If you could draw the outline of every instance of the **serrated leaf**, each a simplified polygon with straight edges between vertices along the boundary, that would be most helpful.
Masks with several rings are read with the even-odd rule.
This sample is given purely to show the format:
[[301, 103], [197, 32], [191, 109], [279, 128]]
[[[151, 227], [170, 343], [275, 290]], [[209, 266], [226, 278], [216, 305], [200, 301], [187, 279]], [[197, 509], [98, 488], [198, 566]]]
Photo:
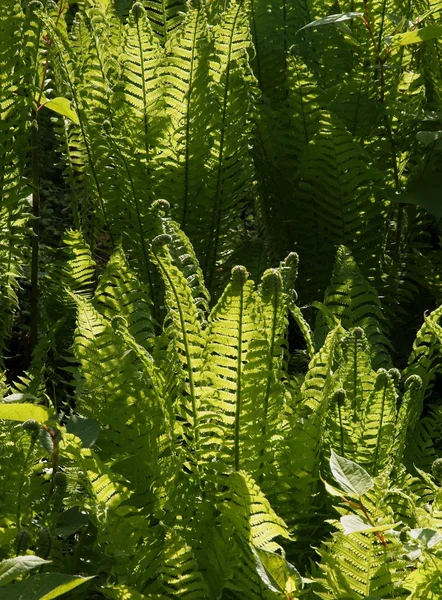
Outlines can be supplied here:
[[0, 586], [4, 586], [15, 579], [20, 575], [35, 568], [51, 562], [34, 555], [19, 556], [15, 558], [7, 559], [0, 562]]
[[40, 423], [46, 422], [50, 416], [49, 410], [45, 407], [28, 403], [13, 404], [0, 404], [0, 419], [17, 421], [21, 421], [23, 422], [32, 419]]
[[361, 497], [374, 486], [373, 480], [367, 472], [361, 467], [352, 461], [338, 455], [331, 449], [330, 468], [334, 477], [344, 491], [354, 496]]

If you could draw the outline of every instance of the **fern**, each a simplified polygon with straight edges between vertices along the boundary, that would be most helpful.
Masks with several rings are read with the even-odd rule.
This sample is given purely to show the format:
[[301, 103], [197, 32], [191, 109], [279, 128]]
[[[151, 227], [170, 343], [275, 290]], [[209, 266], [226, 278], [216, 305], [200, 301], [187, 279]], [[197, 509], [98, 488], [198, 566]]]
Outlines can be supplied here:
[[[380, 248], [376, 248], [380, 223], [380, 209], [374, 204], [370, 188], [376, 177], [365, 169], [363, 154], [347, 132], [332, 119], [324, 118], [319, 131], [309, 144], [303, 156], [298, 175], [300, 199], [304, 215], [303, 228], [308, 223], [312, 233], [311, 239], [305, 239], [298, 224], [294, 228], [297, 249], [309, 261], [309, 257], [317, 256], [320, 243], [324, 253], [326, 247], [331, 251], [336, 244], [343, 244], [349, 247], [364, 272], [368, 274], [374, 265], [374, 260]], [[317, 273], [309, 272], [302, 279], [311, 293], [320, 289], [325, 273], [330, 271], [331, 265], [324, 261]], [[362, 222], [366, 223], [363, 244], [371, 244], [361, 247], [358, 233]]]
[[[337, 317], [346, 329], [357, 326], [363, 328], [371, 347], [372, 362], [374, 368], [391, 366], [391, 360], [388, 353], [389, 343], [382, 329], [385, 322], [380, 302], [375, 290], [366, 281], [361, 274], [350, 253], [346, 248], [341, 246], [338, 250], [335, 266], [333, 273], [331, 284], [326, 290], [324, 305]], [[321, 341], [326, 330], [326, 324], [321, 311], [318, 315], [317, 336]]]
[[209, 175], [207, 185], [207, 207], [202, 216], [209, 225], [204, 235], [203, 258], [202, 263], [208, 287], [211, 287], [217, 264], [222, 264], [235, 246], [235, 237], [232, 233], [239, 221], [239, 214], [250, 200], [250, 183], [253, 179], [253, 168], [248, 147], [248, 140], [251, 124], [248, 115], [251, 105], [253, 85], [246, 59], [250, 43], [247, 16], [242, 2], [232, 2], [219, 24], [214, 27], [213, 33], [215, 54], [211, 63], [210, 76], [216, 100], [216, 106], [210, 128], [210, 142]]
[[200, 91], [209, 84], [208, 64], [210, 49], [210, 38], [206, 14], [203, 6], [198, 5], [190, 8], [182, 25], [170, 38], [166, 46], [166, 63], [163, 69], [165, 101], [171, 120], [170, 137], [167, 141], [168, 147], [165, 171], [158, 194], [171, 200], [173, 211], [182, 228], [192, 237], [200, 235], [202, 225], [201, 205], [206, 194], [204, 180], [201, 176], [206, 170], [205, 164], [209, 156], [208, 136], [206, 134], [211, 118], [211, 101]]
[[186, 8], [186, 3], [182, 0], [143, 0], [146, 11], [153, 30], [160, 41], [163, 43], [168, 40], [172, 33], [180, 26], [182, 19], [182, 14]]

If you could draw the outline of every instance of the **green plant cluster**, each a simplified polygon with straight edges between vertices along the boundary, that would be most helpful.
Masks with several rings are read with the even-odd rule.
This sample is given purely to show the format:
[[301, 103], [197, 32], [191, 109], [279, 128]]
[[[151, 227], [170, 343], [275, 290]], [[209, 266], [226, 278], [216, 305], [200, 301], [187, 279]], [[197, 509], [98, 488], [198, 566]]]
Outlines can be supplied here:
[[442, 3], [437, 1], [365, 0], [342, 2], [326, 0], [2, 0], [0, 7], [0, 593], [2, 600], [48, 600], [62, 596], [74, 600], [264, 600], [436, 599], [442, 598], [442, 299], [440, 230], [442, 175]]

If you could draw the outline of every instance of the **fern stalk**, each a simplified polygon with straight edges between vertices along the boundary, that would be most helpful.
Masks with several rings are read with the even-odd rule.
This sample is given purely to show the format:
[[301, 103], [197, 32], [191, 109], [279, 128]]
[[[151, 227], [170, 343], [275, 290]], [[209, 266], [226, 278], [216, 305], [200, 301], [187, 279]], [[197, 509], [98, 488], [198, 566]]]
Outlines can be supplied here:
[[173, 281], [169, 274], [169, 273], [155, 249], [153, 243], [152, 250], [159, 265], [163, 273], [164, 277], [167, 281], [173, 293], [178, 311], [183, 339], [186, 359], [187, 371], [189, 379], [189, 384], [192, 409], [193, 422], [194, 438], [198, 447], [199, 444], [198, 413], [196, 403], [196, 392], [192, 366], [192, 354], [190, 351], [189, 343], [186, 330], [184, 316], [179, 296]]
[[243, 328], [244, 291], [243, 286], [246, 279], [246, 273], [244, 267], [236, 267], [233, 273], [237, 273], [240, 281], [240, 294], [239, 317], [237, 343], [237, 376], [236, 399], [235, 415], [234, 436], [234, 466], [236, 471], [239, 471], [240, 457], [240, 426], [242, 391], [241, 387], [242, 377], [242, 350]]

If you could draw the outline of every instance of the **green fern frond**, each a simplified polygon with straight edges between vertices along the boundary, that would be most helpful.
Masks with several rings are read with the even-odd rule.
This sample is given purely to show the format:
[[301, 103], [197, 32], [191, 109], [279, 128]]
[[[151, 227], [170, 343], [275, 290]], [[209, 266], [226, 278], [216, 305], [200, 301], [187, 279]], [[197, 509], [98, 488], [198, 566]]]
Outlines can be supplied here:
[[423, 554], [418, 567], [409, 574], [403, 586], [412, 593], [408, 596], [409, 600], [437, 600], [442, 593], [442, 578], [441, 574], [442, 566], [442, 560], [430, 551]]
[[272, 0], [250, 0], [251, 25], [255, 50], [255, 55], [252, 63], [258, 83], [263, 93], [269, 100], [272, 106], [275, 107], [286, 99], [286, 79], [287, 55], [290, 44], [288, 33], [288, 12], [291, 8], [289, 4], [284, 1]]
[[[303, 155], [297, 176], [299, 183], [299, 204], [303, 211], [302, 227], [300, 222], [294, 223], [293, 230], [296, 242], [296, 249], [309, 265], [318, 263], [317, 258], [320, 254], [324, 257], [333, 252], [337, 244], [344, 244], [349, 248], [364, 274], [369, 274], [376, 265], [376, 258], [379, 254], [381, 238], [378, 231], [382, 229], [380, 204], [374, 202], [372, 187], [377, 176], [366, 168], [367, 158], [348, 132], [333, 118], [325, 117], [321, 124], [319, 131], [307, 147]], [[324, 281], [333, 267], [329, 261], [321, 260], [317, 270], [313, 271], [311, 267], [305, 275], [301, 272], [301, 281], [306, 285], [310, 293], [315, 295], [324, 288]], [[304, 234], [306, 226], [311, 231], [307, 239]], [[364, 233], [362, 238], [359, 233], [363, 227]]]
[[205, 285], [203, 273], [190, 240], [187, 236], [174, 221], [168, 221], [164, 222], [164, 230], [166, 234], [171, 236], [171, 242], [169, 248], [173, 262], [182, 273], [187, 281], [197, 308], [200, 313], [202, 324], [206, 321], [209, 311], [210, 295]]
[[166, 529], [164, 538], [165, 546], [162, 557], [162, 563], [160, 569], [160, 579], [165, 591], [170, 597], [191, 600], [202, 600], [208, 598], [208, 589], [206, 584], [198, 567], [193, 551], [177, 533], [171, 529]]
[[277, 516], [258, 486], [247, 473], [241, 471], [231, 473], [226, 480], [227, 489], [221, 508], [236, 533], [245, 541], [258, 548], [271, 551], [278, 551], [281, 547], [274, 539], [281, 537], [287, 539], [289, 538], [287, 527], [283, 520]]
[[160, 64], [161, 52], [157, 42], [153, 34], [145, 12], [140, 3], [135, 3], [131, 11], [130, 17], [125, 32], [125, 42], [124, 53], [121, 59], [123, 68], [124, 88], [124, 95], [126, 100], [133, 108], [138, 121], [137, 125], [141, 127], [141, 145], [145, 150], [143, 161], [148, 163], [150, 155], [149, 140], [149, 133], [151, 113], [157, 102], [161, 92], [160, 84], [157, 72]]
[[247, 363], [244, 367], [242, 411], [241, 419], [245, 424], [240, 428], [244, 430], [243, 449], [243, 466], [258, 482], [263, 489], [275, 491], [275, 459], [283, 434], [283, 427], [282, 423], [285, 399], [287, 395], [283, 382], [283, 375], [285, 362], [287, 327], [287, 307], [283, 294], [282, 280], [278, 270], [269, 270], [264, 273], [256, 301], [258, 312], [255, 324], [256, 329], [255, 338], [249, 345], [247, 356]]
[[209, 155], [209, 138], [207, 134], [211, 117], [211, 104], [213, 100], [209, 86], [209, 70], [210, 37], [205, 8], [199, 3], [193, 7], [191, 5], [184, 21], [168, 41], [165, 48], [166, 58], [162, 71], [164, 82], [164, 100], [171, 119], [171, 126], [160, 166], [163, 172], [157, 193], [171, 202], [173, 215], [190, 237], [196, 236], [194, 242], [198, 244], [198, 232], [202, 228], [201, 202], [205, 195], [204, 173]]
[[226, 588], [234, 590], [241, 589], [243, 598], [264, 598], [269, 600], [282, 597], [280, 593], [275, 593], [275, 588], [268, 586], [269, 579], [265, 580], [259, 568], [259, 550], [279, 553], [282, 547], [276, 542], [275, 538], [289, 538], [287, 528], [283, 520], [278, 517], [259, 488], [250, 476], [242, 471], [231, 473], [226, 481], [228, 488], [224, 495], [224, 500], [220, 507], [226, 533], [230, 538], [238, 557], [234, 566], [232, 580], [226, 582]]
[[151, 25], [152, 29], [158, 38], [160, 42], [164, 44], [170, 37], [176, 29], [180, 27], [183, 19], [183, 14], [188, 6], [184, 0], [141, 0], [144, 6]]
[[414, 342], [412, 351], [408, 360], [408, 365], [405, 371], [405, 376], [414, 375], [418, 375], [422, 380], [422, 390], [418, 413], [422, 410], [422, 406], [423, 398], [430, 393], [434, 382], [434, 378], [441, 368], [440, 359], [440, 346], [442, 339], [442, 330], [439, 322], [442, 316], [442, 307], [439, 307], [427, 317], [417, 334]]
[[121, 316], [126, 320], [128, 331], [138, 344], [147, 349], [152, 348], [154, 335], [154, 326], [151, 313], [152, 308], [147, 289], [139, 281], [128, 262], [121, 246], [115, 250], [108, 263], [105, 271], [100, 278], [94, 297], [95, 308], [110, 322], [114, 317]]
[[73, 351], [79, 367], [76, 408], [81, 415], [98, 420], [103, 427], [99, 443], [100, 451], [108, 456], [112, 455], [116, 461], [114, 469], [131, 482], [141, 506], [146, 506], [153, 501], [150, 490], [155, 481], [158, 486], [163, 471], [167, 472], [167, 466], [160, 459], [165, 446], [170, 444], [172, 432], [171, 427], [169, 398], [165, 392], [162, 374], [149, 358], [145, 349], [136, 342], [127, 329], [123, 319], [111, 324], [102, 317], [88, 301], [76, 296], [78, 316]]
[[154, 238], [152, 245], [152, 252], [154, 260], [158, 266], [165, 288], [165, 298], [167, 313], [165, 324], [165, 333], [169, 344], [166, 371], [170, 387], [169, 392], [172, 396], [175, 406], [175, 411], [182, 421], [182, 434], [191, 446], [195, 443], [198, 447], [199, 435], [198, 421], [199, 417], [199, 379], [203, 362], [204, 336], [196, 303], [192, 294], [192, 290], [184, 274], [173, 261], [167, 244], [172, 242], [172, 238], [167, 233]]
[[208, 163], [208, 169], [206, 210], [202, 217], [202, 223], [206, 223], [203, 235], [202, 263], [208, 287], [211, 288], [217, 265], [222, 265], [237, 243], [236, 236], [241, 210], [251, 201], [251, 183], [254, 178], [253, 166], [249, 152], [249, 143], [252, 125], [250, 118], [254, 82], [249, 69], [247, 53], [251, 44], [248, 23], [248, 14], [243, 0], [231, 2], [228, 9], [223, 13], [221, 22], [213, 27], [214, 55], [210, 65], [211, 86], [215, 97], [215, 106], [209, 131], [211, 152]]
[[352, 533], [345, 536], [342, 532], [333, 535], [333, 541], [326, 543], [326, 548], [320, 551], [321, 559], [320, 568], [323, 574], [318, 581], [321, 587], [315, 591], [318, 597], [328, 600], [347, 597], [352, 598], [365, 598], [369, 596], [382, 597], [395, 597], [405, 578], [405, 562], [399, 558], [402, 548], [401, 544], [392, 538], [388, 540], [388, 544], [385, 548], [373, 533]]
[[30, 141], [30, 133], [29, 129], [38, 61], [39, 39], [38, 23], [33, 10], [29, 9], [26, 18], [17, 2], [7, 0], [0, 8], [0, 199], [0, 294], [2, 298], [0, 313], [0, 350], [4, 350], [6, 341], [10, 333], [14, 311], [18, 304], [18, 279], [23, 276], [23, 267], [26, 261], [25, 249], [26, 241], [30, 234], [29, 222], [31, 217], [28, 197], [31, 193], [25, 170]]
[[[392, 365], [388, 352], [390, 345], [382, 327], [385, 323], [381, 305], [377, 293], [361, 274], [351, 254], [347, 248], [340, 246], [337, 253], [330, 287], [326, 288], [324, 304], [338, 318], [345, 329], [349, 329], [353, 327], [361, 327], [364, 331], [371, 348], [372, 365], [374, 369], [381, 367], [388, 368]], [[328, 330], [322, 313], [318, 313], [316, 329], [316, 335], [320, 341]]]
[[386, 468], [390, 466], [396, 430], [396, 411], [397, 395], [392, 377], [385, 370], [380, 369], [376, 377], [373, 390], [363, 409], [362, 426], [362, 434], [360, 439], [359, 456], [364, 456], [364, 460], [359, 459], [361, 464], [375, 477]]
[[254, 284], [248, 278], [244, 267], [237, 266], [232, 271], [232, 279], [210, 315], [205, 353], [204, 376], [205, 382], [204, 397], [201, 409], [202, 414], [201, 435], [206, 460], [211, 460], [212, 467], [222, 471], [239, 470], [243, 464], [244, 438], [244, 416], [243, 412], [245, 368], [249, 351], [256, 333], [253, 319], [256, 308]]

